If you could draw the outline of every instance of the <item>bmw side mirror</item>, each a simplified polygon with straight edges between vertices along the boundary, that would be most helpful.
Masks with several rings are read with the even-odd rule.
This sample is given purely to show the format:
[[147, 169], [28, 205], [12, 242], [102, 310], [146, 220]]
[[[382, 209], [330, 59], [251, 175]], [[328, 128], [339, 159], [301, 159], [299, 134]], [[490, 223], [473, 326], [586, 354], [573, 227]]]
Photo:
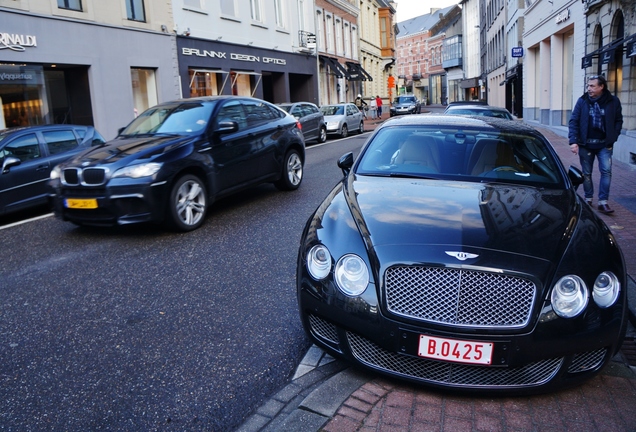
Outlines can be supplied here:
[[568, 172], [568, 176], [575, 187], [576, 188], [583, 183], [583, 176], [582, 172], [579, 168], [572, 166], [570, 166]]
[[354, 153], [350, 152], [342, 156], [338, 161], [338, 165], [341, 169], [342, 170], [344, 175], [347, 176], [352, 168], [354, 159], [353, 158], [353, 154]]
[[228, 133], [230, 133], [238, 131], [238, 123], [235, 121], [221, 121], [223, 122], [219, 122], [217, 128], [216, 126], [215, 132], [223, 134]]

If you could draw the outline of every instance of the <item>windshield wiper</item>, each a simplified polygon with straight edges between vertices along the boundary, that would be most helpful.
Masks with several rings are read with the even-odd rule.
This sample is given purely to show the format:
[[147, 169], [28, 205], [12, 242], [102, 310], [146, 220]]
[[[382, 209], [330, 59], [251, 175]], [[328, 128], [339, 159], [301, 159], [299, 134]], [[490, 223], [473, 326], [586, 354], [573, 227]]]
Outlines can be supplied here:
[[383, 177], [406, 178], [429, 179], [433, 179], [437, 180], [437, 177], [431, 177], [429, 173], [415, 173], [393, 172], [372, 172], [366, 173], [360, 175], [376, 176]]

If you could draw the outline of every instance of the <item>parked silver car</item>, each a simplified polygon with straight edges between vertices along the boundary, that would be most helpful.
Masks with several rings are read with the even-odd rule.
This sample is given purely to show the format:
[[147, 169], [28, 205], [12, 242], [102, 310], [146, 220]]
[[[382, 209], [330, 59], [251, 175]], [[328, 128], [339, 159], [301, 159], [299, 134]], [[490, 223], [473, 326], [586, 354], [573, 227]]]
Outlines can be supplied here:
[[327, 138], [327, 129], [323, 114], [315, 104], [307, 102], [297, 102], [295, 103], [288, 103], [276, 104], [281, 108], [297, 119], [301, 125], [305, 142], [315, 140], [321, 143], [325, 142]]
[[340, 103], [342, 104], [324, 105], [321, 108], [321, 112], [323, 113], [327, 127], [327, 134], [337, 134], [344, 138], [348, 136], [349, 131], [355, 130], [359, 133], [363, 133], [364, 131], [363, 113], [352, 103]]

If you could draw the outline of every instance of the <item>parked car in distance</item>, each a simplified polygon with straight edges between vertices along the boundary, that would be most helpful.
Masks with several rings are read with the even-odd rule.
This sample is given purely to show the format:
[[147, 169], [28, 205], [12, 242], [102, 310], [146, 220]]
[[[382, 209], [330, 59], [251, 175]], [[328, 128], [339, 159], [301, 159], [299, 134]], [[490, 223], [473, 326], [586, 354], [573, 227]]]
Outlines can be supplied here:
[[327, 134], [338, 134], [343, 138], [347, 137], [350, 131], [356, 131], [361, 134], [364, 130], [363, 113], [352, 103], [340, 103], [342, 104], [323, 105], [320, 109], [327, 125]]
[[400, 95], [395, 98], [393, 103], [390, 108], [390, 117], [399, 115], [412, 114], [421, 114], [421, 104], [419, 100], [413, 95]]
[[513, 120], [516, 118], [505, 108], [492, 106], [480, 103], [459, 103], [457, 104], [453, 103], [445, 108], [444, 114], [451, 115], [465, 115], [495, 117], [509, 120]]
[[0, 164], [2, 168], [0, 175], [0, 215], [6, 214], [32, 207], [47, 204], [48, 200], [47, 184], [51, 171], [55, 165], [90, 147], [102, 144], [105, 140], [92, 126], [70, 125], [53, 125], [17, 127], [0, 130]]
[[573, 166], [566, 170], [547, 138], [529, 126], [500, 119], [438, 115], [404, 117], [385, 121], [368, 140], [356, 159], [348, 152], [337, 162], [345, 175], [307, 221], [302, 235], [297, 264], [297, 295], [302, 323], [310, 338], [327, 352], [374, 371], [429, 386], [483, 394], [488, 392], [521, 394], [556, 390], [580, 383], [600, 372], [619, 350], [627, 327], [627, 276], [623, 255], [609, 228], [575, 190], [584, 181], [581, 171]]
[[278, 107], [260, 99], [231, 96], [216, 96], [177, 100], [160, 104], [145, 111], [122, 130], [117, 138], [99, 147], [88, 150], [58, 166], [51, 173], [52, 198], [56, 215], [60, 218], [81, 225], [110, 225], [146, 222], [164, 223], [180, 231], [194, 230], [203, 223], [209, 207], [217, 199], [258, 184], [272, 182], [281, 190], [295, 190], [301, 185], [305, 155], [305, 143], [298, 121]]
[[323, 114], [315, 104], [307, 102], [297, 102], [295, 103], [285, 103], [277, 104], [278, 106], [290, 114], [300, 122], [302, 128], [302, 132], [306, 142], [315, 140], [320, 143], [326, 142], [327, 136], [327, 129]]

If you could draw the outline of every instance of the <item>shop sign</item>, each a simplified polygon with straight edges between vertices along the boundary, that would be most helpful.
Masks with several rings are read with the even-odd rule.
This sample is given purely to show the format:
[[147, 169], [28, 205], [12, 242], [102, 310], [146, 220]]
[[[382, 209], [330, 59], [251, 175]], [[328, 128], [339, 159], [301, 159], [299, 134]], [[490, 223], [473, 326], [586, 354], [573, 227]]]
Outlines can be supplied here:
[[[230, 53], [230, 59], [239, 61], [263, 63], [269, 64], [286, 65], [286, 60], [284, 59], [269, 57], [235, 53]], [[187, 56], [208, 57], [214, 58], [227, 59], [227, 52], [212, 51], [193, 48], [182, 48], [182, 54]]]
[[25, 35], [5, 33], [0, 33], [0, 50], [9, 49], [13, 51], [17, 51], [22, 52], [28, 47], [37, 47], [36, 37], [31, 35]]
[[523, 47], [512, 47], [511, 52], [511, 56], [514, 58], [519, 57], [523, 57], [524, 51]]
[[563, 22], [564, 22], [570, 18], [570, 10], [569, 8], [564, 11], [558, 14], [557, 15], [555, 20], [557, 25]]

